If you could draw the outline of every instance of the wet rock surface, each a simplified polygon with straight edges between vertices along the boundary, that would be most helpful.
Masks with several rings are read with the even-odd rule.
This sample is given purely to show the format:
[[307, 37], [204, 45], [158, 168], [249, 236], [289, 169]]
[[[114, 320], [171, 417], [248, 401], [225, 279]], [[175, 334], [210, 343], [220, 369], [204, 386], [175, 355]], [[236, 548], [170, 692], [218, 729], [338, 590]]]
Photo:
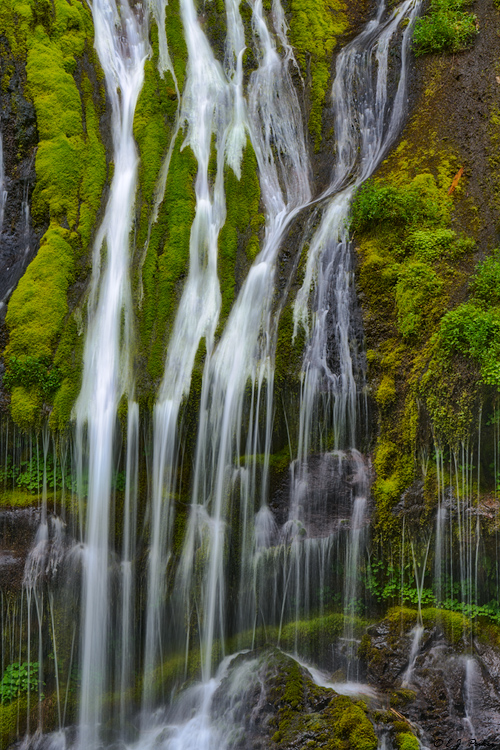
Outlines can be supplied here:
[[36, 508], [25, 508], [17, 509], [10, 509], [0, 510], [0, 589], [18, 591], [22, 586], [25, 564], [34, 540], [40, 521], [41, 512]]
[[[470, 632], [458, 633], [455, 627], [459, 620], [452, 624], [440, 621], [439, 617], [425, 624], [412, 666], [409, 661], [416, 632], [406, 623], [394, 616], [390, 616], [381, 622], [369, 628], [360, 648], [360, 654], [368, 683], [387, 691], [392, 708], [419, 729], [420, 740], [426, 745], [443, 742], [453, 748], [460, 739], [462, 746], [468, 746], [475, 739], [478, 747], [500, 747], [500, 651], [480, 638], [471, 636]], [[443, 613], [453, 616], [457, 613]]]
[[0, 34], [0, 79], [3, 83], [0, 92], [0, 129], [2, 133], [6, 199], [2, 230], [0, 234], [0, 322], [0, 349], [6, 342], [2, 333], [7, 301], [29, 263], [33, 258], [37, 251], [41, 233], [34, 230], [31, 223], [29, 207], [36, 177], [35, 166], [35, 156], [38, 139], [36, 119], [34, 105], [25, 97], [26, 75], [25, 64], [15, 57], [10, 48], [7, 38]]
[[325, 537], [342, 529], [348, 529], [351, 521], [354, 497], [363, 495], [363, 483], [367, 475], [363, 456], [357, 452], [333, 451], [325, 454], [309, 457], [307, 474], [301, 475], [301, 468], [296, 461], [280, 485], [273, 494], [270, 507], [278, 526], [283, 526], [291, 517], [300, 521], [304, 526], [304, 530], [308, 537], [317, 538]]

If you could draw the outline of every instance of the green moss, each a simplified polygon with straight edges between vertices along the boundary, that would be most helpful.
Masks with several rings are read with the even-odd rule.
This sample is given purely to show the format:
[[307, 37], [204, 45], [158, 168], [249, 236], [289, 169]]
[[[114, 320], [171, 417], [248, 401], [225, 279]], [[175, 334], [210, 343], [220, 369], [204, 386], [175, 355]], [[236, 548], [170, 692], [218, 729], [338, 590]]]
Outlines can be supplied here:
[[164, 200], [160, 209], [158, 220], [153, 226], [142, 273], [144, 294], [140, 324], [142, 349], [147, 359], [147, 369], [150, 376], [156, 383], [163, 373], [166, 345], [179, 295], [181, 278], [188, 272], [190, 236], [191, 226], [195, 216], [196, 201], [194, 187], [194, 181], [197, 170], [197, 162], [190, 148], [186, 147], [181, 151], [183, 136], [182, 131], [178, 136], [172, 155], [167, 181]]
[[440, 312], [440, 302], [444, 283], [433, 269], [425, 263], [416, 261], [406, 263], [399, 271], [395, 294], [397, 309], [397, 321], [399, 331], [404, 339], [411, 339], [421, 334], [422, 330], [432, 322], [430, 318], [435, 318]]
[[22, 386], [17, 386], [13, 388], [11, 395], [11, 402], [10, 406], [12, 419], [22, 429], [27, 430], [39, 421], [39, 412], [42, 402], [38, 388], [32, 388], [28, 389]]
[[259, 230], [264, 222], [264, 216], [259, 212], [260, 204], [260, 187], [256, 157], [250, 141], [248, 141], [242, 159], [240, 176], [235, 175], [231, 168], [225, 166], [225, 192], [228, 199], [226, 220], [219, 236], [218, 276], [221, 281], [221, 291], [222, 301], [219, 325], [222, 326], [227, 318], [234, 298], [236, 277], [236, 263], [239, 246], [244, 246], [248, 261], [253, 262], [259, 250]]
[[414, 691], [406, 689], [400, 689], [395, 691], [390, 694], [390, 706], [394, 708], [400, 708], [405, 706], [416, 698], [416, 694]]
[[404, 732], [396, 734], [396, 743], [398, 750], [419, 750], [420, 744], [417, 738], [412, 733], [408, 732]]
[[295, 49], [296, 59], [300, 66], [304, 79], [310, 79], [310, 103], [309, 128], [314, 140], [317, 151], [321, 143], [323, 106], [329, 81], [332, 56], [338, 37], [346, 32], [349, 26], [346, 14], [346, 7], [342, 0], [291, 0], [290, 39]]
[[[436, 626], [440, 628], [447, 639], [452, 645], [457, 646], [465, 643], [470, 636], [471, 630], [471, 623], [469, 619], [459, 612], [441, 609], [433, 607], [428, 607], [421, 610], [422, 621], [424, 626], [429, 629]], [[396, 607], [389, 610], [386, 620], [390, 627], [393, 633], [400, 633], [403, 631], [408, 631], [416, 624], [418, 615], [417, 610], [410, 609], [405, 607]]]
[[26, 54], [26, 40], [31, 28], [33, 20], [32, 2], [29, 0], [3, 0], [0, 6], [0, 27], [7, 38], [11, 49], [16, 58], [24, 59]]
[[82, 78], [82, 87], [85, 116], [86, 137], [82, 165], [82, 172], [79, 190], [80, 203], [78, 229], [81, 237], [82, 249], [89, 247], [93, 230], [101, 203], [102, 195], [107, 173], [105, 149], [100, 137], [98, 112], [93, 100], [93, 88], [88, 78], [85, 74]]
[[169, 48], [170, 57], [172, 61], [179, 91], [182, 92], [185, 80], [185, 72], [186, 62], [188, 58], [187, 47], [185, 42], [179, 0], [170, 0], [165, 9], [165, 24], [166, 32]]
[[275, 363], [275, 378], [278, 386], [289, 386], [295, 379], [296, 383], [301, 370], [304, 348], [306, 339], [304, 330], [301, 327], [294, 338], [294, 324], [293, 303], [289, 301], [285, 306], [281, 314], [278, 324], [277, 343]]
[[63, 430], [70, 420], [73, 407], [80, 390], [81, 384], [84, 340], [74, 313], [66, 321], [53, 362], [61, 374], [62, 381], [59, 389], [55, 396], [49, 422], [52, 429]]
[[144, 74], [144, 83], [137, 104], [134, 116], [133, 132], [139, 148], [140, 157], [139, 174], [139, 186], [143, 200], [142, 211], [151, 212], [156, 184], [163, 159], [168, 149], [173, 124], [176, 115], [178, 102], [175, 87], [170, 72], [165, 78], [161, 77], [157, 67], [158, 57], [158, 30], [154, 25], [151, 30], [151, 42], [153, 50], [153, 58], [145, 61]]
[[4, 750], [12, 744], [17, 738], [23, 734], [26, 723], [27, 707], [27, 699], [23, 697], [9, 704], [0, 704], [0, 749]]
[[376, 399], [380, 408], [385, 408], [391, 405], [394, 401], [396, 397], [396, 392], [394, 379], [390, 374], [385, 374], [382, 379], [376, 393]]
[[[398, 545], [400, 522], [391, 511], [403, 493], [418, 476], [415, 458], [423, 428], [427, 431], [429, 416], [435, 434], [456, 442], [465, 437], [471, 424], [477, 390], [470, 372], [444, 356], [436, 330], [449, 330], [447, 310], [464, 283], [475, 243], [469, 238], [458, 235], [450, 226], [452, 202], [443, 188], [451, 183], [455, 166], [451, 157], [437, 152], [432, 135], [427, 153], [435, 173], [415, 171], [425, 166], [414, 161], [404, 140], [382, 170], [383, 177], [366, 182], [357, 195], [352, 210], [351, 226], [357, 240], [361, 261], [357, 277], [363, 296], [365, 328], [367, 332], [369, 380], [376, 385], [375, 399], [380, 409], [379, 431], [374, 460], [376, 479], [373, 491], [377, 506], [377, 533], [385, 539], [391, 538]], [[491, 357], [490, 378], [494, 377], [493, 363], [496, 340], [490, 327], [491, 348], [482, 353], [483, 358]], [[462, 343], [461, 357], [466, 346]]]
[[19, 283], [11, 298], [6, 317], [6, 322], [10, 333], [9, 342], [5, 354], [8, 367], [10, 357], [51, 357], [53, 348], [62, 329], [63, 322], [68, 310], [67, 295], [68, 287], [74, 278], [75, 264], [73, 249], [71, 245], [72, 237], [69, 231], [53, 225], [43, 237], [39, 251]]

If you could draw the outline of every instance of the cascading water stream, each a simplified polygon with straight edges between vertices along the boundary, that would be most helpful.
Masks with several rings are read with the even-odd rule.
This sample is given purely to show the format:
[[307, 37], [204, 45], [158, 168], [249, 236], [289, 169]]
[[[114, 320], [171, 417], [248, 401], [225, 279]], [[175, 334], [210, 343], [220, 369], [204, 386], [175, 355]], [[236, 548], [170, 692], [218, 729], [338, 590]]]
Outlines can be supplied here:
[[[225, 627], [225, 535], [232, 502], [238, 503], [242, 532], [240, 565], [243, 572], [254, 569], [254, 556], [275, 534], [266, 511], [265, 468], [261, 485], [257, 486], [255, 467], [250, 457], [261, 453], [269, 460], [272, 415], [273, 353], [271, 314], [275, 265], [284, 232], [298, 209], [310, 201], [307, 157], [300, 123], [295, 116], [295, 95], [286, 66], [290, 58], [280, 59], [258, 1], [253, 4], [253, 26], [260, 44], [259, 69], [250, 76], [246, 125], [256, 154], [267, 217], [265, 243], [238, 296], [215, 351], [208, 350], [204, 371], [191, 512], [172, 597], [180, 606], [173, 608], [186, 624], [197, 611], [205, 691], [198, 696], [198, 723], [166, 746], [183, 748], [187, 740], [209, 748], [217, 741], [210, 731], [208, 713], [212, 693], [213, 646], [217, 639], [223, 647]], [[406, 14], [412, 21], [420, 5], [417, 0], [407, 0], [385, 20], [382, 2], [377, 17], [339, 57], [334, 91], [337, 105], [338, 156], [330, 193], [342, 190], [329, 201], [311, 245], [304, 284], [296, 305], [296, 319], [308, 328], [308, 308], [313, 297], [313, 324], [308, 341], [301, 410], [300, 458], [305, 461], [310, 451], [311, 416], [325, 375], [338, 446], [355, 449], [357, 389], [350, 344], [350, 249], [345, 226], [351, 199], [356, 188], [373, 172], [395, 135], [404, 115], [407, 52], [411, 23], [402, 34], [402, 68], [392, 110], [387, 103], [387, 64], [389, 45]], [[363, 461], [355, 484], [359, 489], [347, 565], [350, 570], [349, 603], [354, 597], [366, 495]], [[158, 435], [164, 442], [157, 456], [174, 468], [178, 407], [188, 388], [192, 367], [192, 358], [180, 371], [189, 379]], [[335, 288], [337, 341], [341, 374], [336, 376], [325, 364], [328, 315], [327, 296]], [[238, 628], [251, 626], [255, 619], [255, 599], [239, 615]], [[166, 488], [173, 492], [172, 480], [165, 481], [164, 468], [155, 477], [159, 498]], [[171, 358], [176, 349], [174, 333], [165, 374], [165, 384], [175, 372]], [[189, 47], [191, 59], [207, 53], [201, 38], [195, 46]], [[377, 61], [376, 82], [372, 89], [372, 58]], [[254, 499], [259, 496], [261, 509], [254, 521]], [[184, 321], [181, 303], [175, 326]], [[201, 573], [197, 561], [202, 550], [204, 561]], [[265, 426], [262, 432], [257, 428], [260, 420]], [[363, 110], [356, 109], [357, 95]], [[281, 19], [278, 35], [284, 33]], [[354, 90], [354, 80], [363, 93]]]
[[[256, 476], [250, 461], [241, 463], [239, 456], [269, 455], [272, 413], [270, 400], [272, 392], [271, 310], [275, 264], [283, 233], [294, 212], [310, 200], [309, 167], [301, 123], [297, 116], [298, 104], [285, 61], [280, 58], [263, 16], [262, 5], [259, 0], [253, 5], [253, 24], [259, 39], [259, 66], [250, 79], [248, 99], [248, 123], [251, 140], [258, 162], [262, 193], [267, 215], [266, 232], [263, 248], [250, 270], [231, 312], [222, 336], [212, 357], [207, 361], [203, 380], [193, 493], [193, 507], [181, 562], [178, 590], [189, 607], [193, 590], [199, 585], [201, 589], [201, 645], [205, 680], [210, 676], [212, 669], [212, 650], [215, 638], [224, 639], [224, 543], [231, 496], [238, 479], [241, 484], [239, 503], [244, 537], [241, 541], [242, 556], [251, 551], [253, 512], [251, 508], [257, 495], [265, 503], [264, 489], [245, 485], [245, 475]], [[199, 584], [194, 581], [198, 545], [206, 543], [208, 547], [208, 561]], [[263, 407], [265, 380], [268, 385], [264, 416], [266, 423], [264, 441], [261, 447], [258, 425]], [[245, 392], [248, 382], [253, 386], [248, 405], [251, 414], [244, 415]], [[253, 621], [253, 615], [244, 614], [245, 621]], [[243, 573], [248, 566], [243, 558], [241, 565]], [[245, 440], [244, 419], [248, 418]], [[284, 195], [280, 183], [280, 177], [284, 185]]]
[[[208, 362], [211, 353], [220, 310], [221, 298], [217, 273], [218, 236], [226, 215], [223, 173], [225, 160], [238, 176], [241, 159], [246, 140], [246, 115], [241, 96], [242, 76], [241, 61], [244, 37], [237, 7], [228, 6], [228, 70], [224, 71], [215, 58], [199, 22], [192, 0], [182, 0], [181, 11], [188, 51], [187, 74], [180, 115], [180, 126], [186, 129], [184, 147], [190, 146], [199, 165], [195, 185], [196, 211], [190, 237], [190, 259], [189, 272], [177, 313], [169, 346], [164, 376], [154, 414], [154, 441], [152, 519], [153, 535], [149, 558], [148, 595], [145, 656], [145, 683], [144, 706], [151, 706], [150, 676], [162, 650], [162, 605], [157, 592], [163, 591], [172, 524], [172, 497], [175, 490], [175, 475], [179, 445], [177, 432], [179, 411], [183, 399], [188, 396], [195, 359], [201, 340], [205, 339]], [[209, 169], [213, 134], [217, 153], [217, 169], [214, 185], [210, 186]]]
[[[326, 205], [318, 228], [311, 241], [304, 281], [294, 305], [294, 336], [302, 326], [307, 337], [304, 359], [300, 409], [297, 482], [292, 492], [291, 510], [298, 510], [293, 498], [308, 481], [308, 460], [311, 450], [325, 450], [323, 436], [332, 433], [334, 447], [352, 450], [356, 447], [358, 389], [355, 358], [357, 354], [352, 323], [353, 279], [348, 224], [348, 216], [353, 194], [375, 170], [400, 128], [406, 109], [407, 56], [413, 22], [420, 7], [418, 0], [406, 0], [385, 19], [385, 1], [380, 0], [376, 17], [354, 41], [343, 49], [338, 58], [332, 93], [335, 110], [335, 132], [337, 136], [336, 162], [329, 192], [339, 191]], [[361, 553], [360, 536], [364, 522], [368, 482], [366, 476], [361, 483], [363, 493], [354, 500], [346, 559], [344, 602], [347, 643], [352, 642], [351, 622], [354, 615], [359, 563]], [[410, 19], [401, 37], [401, 68], [395, 96], [391, 104], [388, 94], [388, 62], [390, 45], [404, 17]], [[366, 470], [361, 461], [358, 471], [364, 474]], [[335, 333], [331, 352], [331, 329]]]
[[108, 655], [107, 646], [109, 615], [108, 556], [109, 523], [114, 441], [118, 402], [125, 391], [133, 389], [130, 365], [131, 316], [132, 306], [128, 269], [130, 256], [129, 237], [136, 186], [137, 153], [132, 130], [134, 111], [143, 80], [144, 62], [148, 52], [146, 16], [138, 9], [132, 9], [126, 0], [94, 0], [92, 7], [97, 52], [105, 74], [107, 89], [112, 108], [112, 127], [115, 169], [105, 216], [95, 241], [87, 333], [85, 345], [82, 388], [76, 404], [78, 466], [81, 486], [84, 461], [88, 457], [88, 487], [85, 544], [84, 586], [82, 602], [83, 631], [82, 638], [82, 673], [79, 744], [81, 750], [90, 750], [98, 745], [103, 695], [108, 677]]

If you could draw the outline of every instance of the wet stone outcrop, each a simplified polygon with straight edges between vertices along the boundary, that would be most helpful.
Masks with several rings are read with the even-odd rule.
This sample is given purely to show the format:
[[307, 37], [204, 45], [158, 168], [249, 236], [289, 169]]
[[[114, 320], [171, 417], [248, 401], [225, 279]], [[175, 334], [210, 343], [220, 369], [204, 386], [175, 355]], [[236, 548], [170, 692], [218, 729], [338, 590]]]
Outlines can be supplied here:
[[409, 610], [392, 611], [383, 621], [370, 627], [362, 641], [359, 654], [364, 665], [367, 682], [387, 691], [392, 709], [418, 729], [421, 741], [426, 744], [451, 742], [453, 747], [460, 739], [462, 746], [468, 746], [472, 739], [476, 739], [478, 747], [500, 747], [500, 650], [486, 642], [487, 634], [474, 635], [469, 622], [458, 613], [430, 610], [423, 610], [423, 623], [418, 630], [415, 611], [410, 618]]
[[345, 748], [356, 748], [360, 750], [376, 750], [378, 741], [366, 702], [339, 695], [332, 689], [319, 686], [315, 684], [309, 671], [292, 658], [275, 648], [266, 648], [236, 657], [231, 664], [227, 674], [214, 696], [213, 702], [216, 722], [222, 727], [226, 725], [235, 727], [229, 741], [229, 747], [240, 750], [266, 750], [270, 748], [280, 748], [288, 750], [317, 747], [338, 750]]

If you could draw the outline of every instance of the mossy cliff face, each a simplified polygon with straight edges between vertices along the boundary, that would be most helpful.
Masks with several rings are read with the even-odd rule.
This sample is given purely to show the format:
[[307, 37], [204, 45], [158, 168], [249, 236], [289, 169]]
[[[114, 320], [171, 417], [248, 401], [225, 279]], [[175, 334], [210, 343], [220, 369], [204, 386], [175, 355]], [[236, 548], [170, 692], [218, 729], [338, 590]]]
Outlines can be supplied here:
[[4, 353], [6, 368], [6, 384], [11, 392], [11, 414], [16, 423], [24, 429], [40, 422], [44, 408], [51, 409], [50, 426], [57, 428], [66, 425], [79, 385], [79, 347], [76, 340], [75, 316], [70, 314], [68, 294], [74, 309], [76, 285], [88, 275], [87, 257], [101, 202], [107, 171], [105, 149], [100, 128], [100, 118], [104, 114], [105, 98], [99, 65], [93, 50], [93, 28], [90, 10], [77, 0], [70, 2], [3, 3], [1, 12], [3, 27], [12, 52], [25, 75], [24, 95], [33, 103], [38, 133], [38, 143], [35, 162], [36, 182], [31, 204], [31, 212], [34, 225], [45, 229], [38, 254], [19, 283], [11, 298], [6, 318], [9, 340]]
[[[376, 504], [376, 533], [379, 539], [391, 539], [396, 550], [403, 517], [394, 510], [404, 491], [421, 481], [422, 525], [433, 519], [439, 482], [450, 483], [451, 475], [443, 476], [433, 459], [436, 449], [452, 464], [464, 446], [477, 454], [479, 434], [491, 420], [500, 382], [498, 375], [500, 317], [495, 279], [499, 269], [496, 251], [500, 204], [495, 189], [496, 115], [499, 96], [498, 85], [484, 70], [498, 66], [500, 47], [493, 29], [498, 26], [498, 11], [486, 3], [475, 3], [480, 31], [472, 49], [452, 59], [434, 55], [418, 58], [413, 90], [413, 114], [400, 139], [371, 182], [360, 190], [353, 209], [352, 227], [358, 256], [357, 282], [364, 318], [371, 389], [375, 418], [374, 465], [376, 476], [373, 492]], [[491, 440], [489, 436], [473, 492], [491, 488]]]

